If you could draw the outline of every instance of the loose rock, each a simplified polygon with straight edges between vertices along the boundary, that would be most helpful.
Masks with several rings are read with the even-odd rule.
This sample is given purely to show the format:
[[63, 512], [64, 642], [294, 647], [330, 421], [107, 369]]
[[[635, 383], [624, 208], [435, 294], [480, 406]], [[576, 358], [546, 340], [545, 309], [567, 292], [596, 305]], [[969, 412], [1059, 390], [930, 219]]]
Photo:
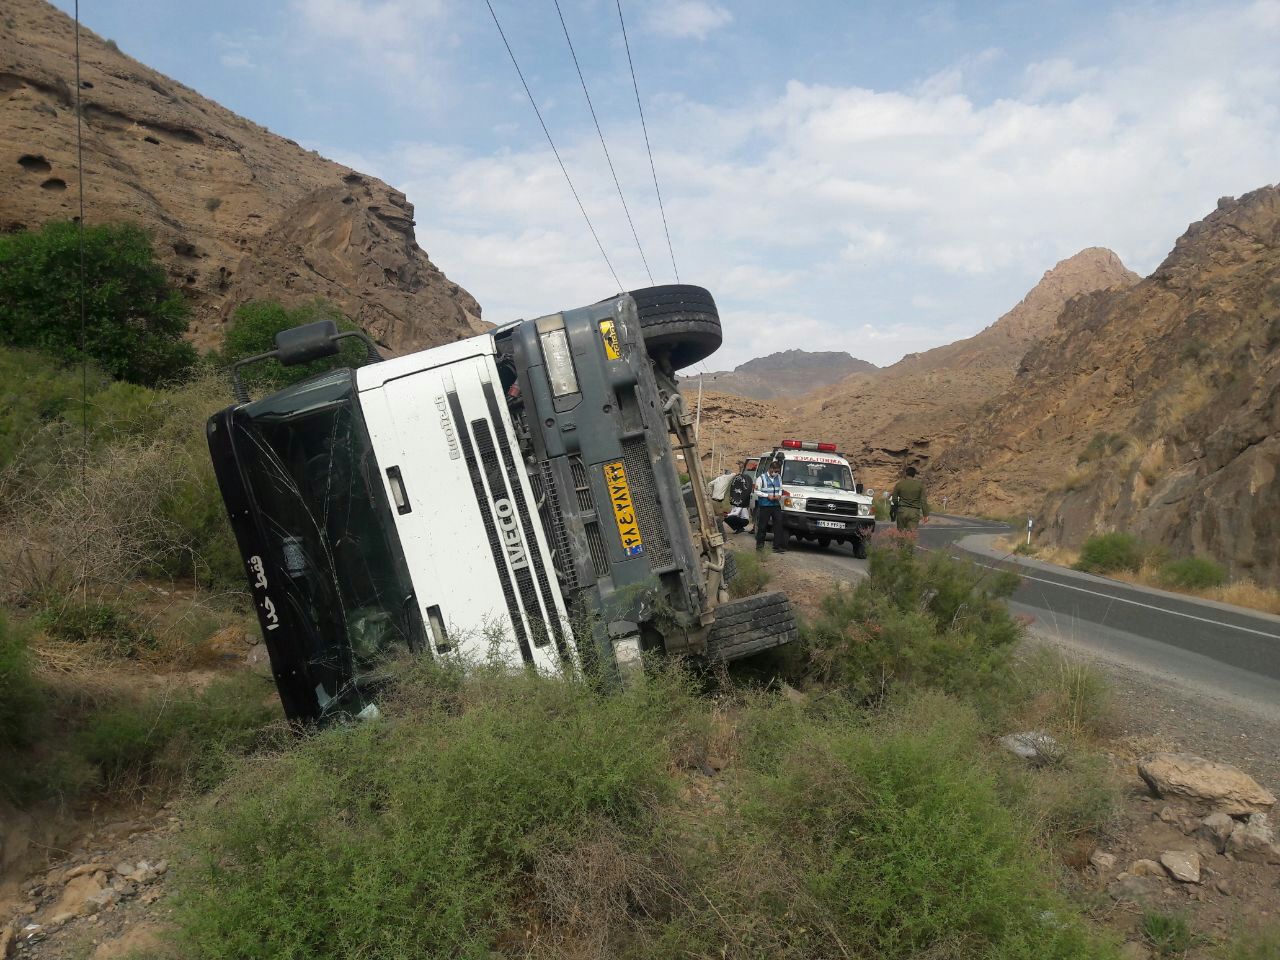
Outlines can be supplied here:
[[102, 891], [104, 885], [99, 878], [100, 874], [81, 874], [68, 882], [56, 904], [48, 913], [52, 917], [66, 912], [77, 916], [86, 912], [86, 904], [88, 900]]
[[1251, 814], [1245, 823], [1236, 823], [1224, 850], [1238, 860], [1256, 863], [1267, 863], [1280, 864], [1280, 852], [1275, 843], [1275, 836], [1267, 821], [1266, 814]]
[[1099, 849], [1092, 852], [1089, 858], [1089, 862], [1099, 874], [1110, 872], [1114, 867], [1116, 863], [1116, 857], [1112, 854], [1103, 851]]
[[1192, 851], [1166, 851], [1160, 855], [1160, 862], [1173, 878], [1185, 883], [1199, 883], [1201, 876], [1201, 865], [1199, 855]]
[[1166, 872], [1160, 863], [1150, 859], [1140, 859], [1132, 864], [1127, 872], [1133, 876], [1163, 878], [1166, 876]]
[[1276, 803], [1275, 796], [1242, 771], [1228, 764], [1212, 762], [1190, 754], [1158, 753], [1143, 758], [1138, 765], [1138, 772], [1156, 796], [1164, 798], [1177, 797], [1211, 810], [1234, 815], [1244, 815], [1257, 812], [1264, 813]]
[[1197, 830], [1197, 835], [1210, 842], [1219, 854], [1226, 849], [1227, 843], [1237, 824], [1235, 820], [1227, 814], [1218, 812], [1210, 815], [1203, 820]]
[[1038, 731], [1029, 731], [1003, 736], [999, 742], [1002, 747], [1022, 759], [1036, 765], [1059, 762], [1065, 754], [1063, 747], [1052, 737], [1046, 733]]

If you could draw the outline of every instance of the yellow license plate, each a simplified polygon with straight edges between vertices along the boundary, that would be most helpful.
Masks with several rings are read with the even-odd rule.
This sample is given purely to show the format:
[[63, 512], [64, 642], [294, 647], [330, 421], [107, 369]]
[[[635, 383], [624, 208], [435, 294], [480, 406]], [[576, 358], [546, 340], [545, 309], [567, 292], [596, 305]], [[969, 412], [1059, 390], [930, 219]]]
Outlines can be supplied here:
[[599, 326], [607, 358], [615, 361], [621, 359], [620, 343], [615, 323], [612, 319], [600, 321]]
[[629, 558], [643, 555], [643, 543], [623, 463], [618, 461], [605, 464], [603, 470], [616, 523], [624, 552]]

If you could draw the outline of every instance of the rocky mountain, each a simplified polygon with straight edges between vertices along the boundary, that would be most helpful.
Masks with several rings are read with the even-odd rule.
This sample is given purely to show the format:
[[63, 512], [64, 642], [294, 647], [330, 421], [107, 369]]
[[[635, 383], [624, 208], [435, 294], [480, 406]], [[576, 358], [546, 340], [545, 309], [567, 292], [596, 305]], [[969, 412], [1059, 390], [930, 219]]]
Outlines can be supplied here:
[[[855, 373], [874, 373], [878, 368], [866, 361], [855, 358], [846, 352], [827, 351], [819, 352], [792, 349], [748, 361], [729, 371], [718, 371], [704, 375], [704, 386], [720, 393], [762, 399], [799, 397], [818, 387], [836, 383]], [[692, 376], [681, 379], [695, 384], [699, 377]]]
[[[191, 339], [203, 347], [219, 345], [223, 326], [239, 302], [267, 296], [290, 305], [319, 296], [330, 300], [392, 351], [402, 352], [455, 339], [482, 329], [477, 301], [435, 267], [414, 240], [414, 209], [400, 192], [375, 179], [328, 160], [237, 115], [122, 53], [115, 45], [82, 28], [80, 48], [86, 221], [95, 223], [132, 220], [149, 229], [172, 280], [182, 288], [193, 308]], [[0, 0], [0, 230], [22, 229], [78, 214], [73, 20], [42, 0]]]
[[1280, 584], [1280, 303], [1280, 186], [1267, 186], [1237, 199], [1224, 198], [1204, 220], [1191, 225], [1156, 271], [1142, 282], [1077, 298], [1066, 305], [1050, 334], [1030, 348], [1009, 384], [930, 467], [932, 486], [970, 509], [1030, 509], [1039, 515], [1049, 539], [1072, 546], [1098, 530], [1125, 529], [1176, 552], [1215, 556], [1236, 574]]
[[1026, 349], [1048, 333], [1066, 303], [1094, 291], [1127, 288], [1139, 280], [1111, 250], [1090, 247], [1054, 265], [1016, 306], [975, 336], [921, 353], [907, 355], [900, 362], [871, 374], [856, 374], [833, 386], [812, 392], [788, 420], [788, 430], [794, 435], [837, 441], [857, 462], [864, 480], [878, 488], [893, 483], [906, 461], [924, 465], [954, 441], [986, 403], [1010, 386]]

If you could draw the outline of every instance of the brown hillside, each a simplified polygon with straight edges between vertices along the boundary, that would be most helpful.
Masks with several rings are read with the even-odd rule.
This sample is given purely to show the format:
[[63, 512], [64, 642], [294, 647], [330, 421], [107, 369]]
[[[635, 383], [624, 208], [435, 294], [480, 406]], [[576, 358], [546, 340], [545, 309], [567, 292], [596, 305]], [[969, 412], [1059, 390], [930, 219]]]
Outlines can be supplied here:
[[912, 354], [873, 375], [859, 374], [811, 395], [789, 421], [788, 430], [804, 436], [834, 441], [842, 445], [857, 462], [862, 478], [877, 488], [893, 483], [905, 461], [927, 463], [950, 445], [976, 415], [981, 407], [1008, 387], [1027, 348], [1048, 332], [1065, 304], [1073, 298], [1097, 290], [1126, 287], [1139, 280], [1110, 249], [1088, 248], [1054, 266], [1017, 305], [976, 336], [919, 354]]
[[1280, 456], [1280, 187], [1269, 186], [1238, 199], [1220, 199], [1217, 210], [1188, 229], [1153, 276], [1127, 289], [1096, 294], [1068, 304], [1052, 333], [1028, 352], [1012, 384], [932, 467], [932, 484], [972, 509], [985, 504], [1037, 510], [1051, 539], [1074, 546], [1096, 530], [1125, 529], [1180, 553], [1197, 552], [1217, 557], [1235, 571], [1280, 584], [1280, 487], [1275, 482]]
[[[856, 373], [875, 373], [878, 368], [843, 351], [825, 351], [819, 352], [791, 349], [748, 361], [729, 371], [718, 371], [704, 375], [705, 386], [718, 392], [764, 400], [796, 398], [812, 392], [815, 388], [834, 384]], [[681, 380], [691, 385], [685, 389], [696, 391], [699, 376], [691, 375]]]
[[[149, 230], [174, 282], [182, 287], [193, 307], [192, 338], [204, 348], [220, 344], [222, 327], [237, 303], [266, 295], [291, 305], [320, 295], [330, 300], [397, 353], [455, 339], [478, 330], [480, 308], [472, 297], [440, 272], [415, 243], [412, 206], [398, 190], [299, 147], [137, 62], [86, 29], [81, 34], [86, 221], [137, 221]], [[27, 228], [77, 215], [76, 123], [73, 20], [42, 0], [0, 0], [0, 230]]]

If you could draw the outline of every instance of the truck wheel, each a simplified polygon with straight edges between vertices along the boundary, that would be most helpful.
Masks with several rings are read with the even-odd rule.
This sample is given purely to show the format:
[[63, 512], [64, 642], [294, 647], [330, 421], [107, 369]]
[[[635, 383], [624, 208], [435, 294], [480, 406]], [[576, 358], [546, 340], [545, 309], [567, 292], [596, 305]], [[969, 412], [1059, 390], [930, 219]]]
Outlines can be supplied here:
[[819, 549], [826, 550], [830, 545], [831, 541], [829, 537], [823, 537], [821, 536], [816, 539], [816, 544]]
[[722, 580], [727, 587], [738, 575], [738, 566], [735, 553], [725, 549], [725, 556], [724, 567], [722, 573]]
[[791, 642], [799, 637], [794, 611], [785, 593], [772, 592], [759, 594], [722, 605], [716, 611], [716, 618], [707, 637], [707, 658], [712, 662], [728, 662]]
[[867, 559], [868, 553], [867, 540], [860, 536], [854, 536], [852, 540], [852, 549], [854, 558], [859, 559]]
[[695, 364], [713, 354], [722, 343], [721, 323], [713, 297], [705, 288], [684, 284], [672, 284], [639, 289], [630, 292], [637, 305], [640, 324], [649, 355], [665, 352], [669, 357], [672, 370], [677, 371]]

